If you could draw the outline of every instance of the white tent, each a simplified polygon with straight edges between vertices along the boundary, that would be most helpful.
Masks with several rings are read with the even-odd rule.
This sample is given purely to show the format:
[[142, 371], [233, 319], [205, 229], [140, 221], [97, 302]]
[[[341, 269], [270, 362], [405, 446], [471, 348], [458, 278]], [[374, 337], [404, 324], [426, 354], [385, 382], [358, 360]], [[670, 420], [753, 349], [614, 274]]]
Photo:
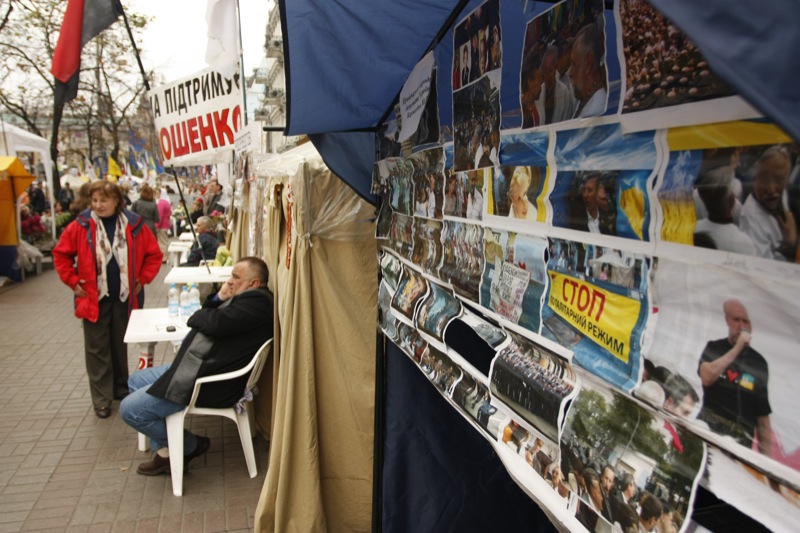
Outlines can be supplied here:
[[[38, 153], [44, 166], [48, 189], [50, 194], [53, 195], [53, 167], [50, 155], [50, 142], [46, 139], [29, 132], [6, 122], [0, 121], [0, 155], [16, 156], [20, 152], [33, 152]], [[54, 211], [53, 206], [56, 198], [52, 198], [50, 204], [50, 220], [53, 239], [56, 234]]]

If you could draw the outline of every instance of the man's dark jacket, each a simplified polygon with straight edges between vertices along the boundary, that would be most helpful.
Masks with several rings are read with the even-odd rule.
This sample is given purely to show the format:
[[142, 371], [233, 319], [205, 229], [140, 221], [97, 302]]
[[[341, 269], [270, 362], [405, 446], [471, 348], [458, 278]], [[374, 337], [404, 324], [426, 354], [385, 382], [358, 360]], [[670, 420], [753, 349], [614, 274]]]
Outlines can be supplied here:
[[[197, 378], [237, 370], [245, 366], [253, 357], [261, 345], [273, 336], [273, 297], [268, 291], [261, 289], [250, 289], [224, 302], [218, 301], [215, 296], [209, 297], [203, 307], [192, 315], [186, 324], [192, 329], [184, 340], [174, 361], [164, 375], [151, 385], [147, 392], [154, 396], [188, 406]], [[247, 374], [238, 378], [204, 385], [196, 402], [197, 406], [217, 408], [233, 406], [243, 395], [248, 378]]]

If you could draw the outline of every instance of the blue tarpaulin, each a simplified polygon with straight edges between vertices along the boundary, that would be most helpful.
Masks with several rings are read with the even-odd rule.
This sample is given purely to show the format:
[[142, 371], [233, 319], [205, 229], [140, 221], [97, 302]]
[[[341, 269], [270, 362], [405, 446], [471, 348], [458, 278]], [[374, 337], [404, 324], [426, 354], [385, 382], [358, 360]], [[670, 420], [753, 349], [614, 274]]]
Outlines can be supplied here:
[[[375, 129], [387, 114], [410, 72], [456, 13], [456, 22], [483, 2], [469, 0], [463, 8], [459, 0], [412, 0], [380, 1], [350, 0], [281, 0], [288, 92], [287, 135], [358, 131], [355, 146], [348, 146], [346, 133], [325, 148], [318, 135], [314, 142], [326, 163], [334, 149], [340, 160], [350, 158], [355, 163], [339, 175], [367, 199], [375, 148], [364, 142], [363, 132]], [[719, 0], [651, 0], [695, 42], [717, 74], [724, 79], [756, 108], [785, 129], [794, 139], [800, 139], [800, 97], [795, 80], [800, 74], [800, 36], [789, 21], [800, 19], [800, 2], [789, 0], [723, 2]], [[503, 129], [518, 126], [519, 58], [525, 22], [552, 6], [554, 2], [501, 0], [503, 34]], [[619, 71], [614, 24], [606, 23], [610, 89], [619, 91]], [[449, 75], [439, 75], [438, 91], [441, 123], [445, 128], [451, 120], [452, 92]], [[438, 63], [449, 70], [452, 53], [452, 27], [436, 53]], [[612, 93], [608, 112], [614, 112]]]

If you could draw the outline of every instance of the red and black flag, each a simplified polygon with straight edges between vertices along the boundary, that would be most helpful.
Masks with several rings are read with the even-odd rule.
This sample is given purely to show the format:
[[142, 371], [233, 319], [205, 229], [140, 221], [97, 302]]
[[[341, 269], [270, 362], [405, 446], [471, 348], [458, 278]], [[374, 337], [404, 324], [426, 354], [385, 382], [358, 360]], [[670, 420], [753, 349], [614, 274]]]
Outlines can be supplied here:
[[68, 0], [63, 23], [53, 57], [51, 71], [55, 78], [55, 94], [56, 108], [74, 99], [77, 95], [79, 78], [81, 51], [83, 47], [93, 38], [114, 23], [123, 12], [120, 0]]

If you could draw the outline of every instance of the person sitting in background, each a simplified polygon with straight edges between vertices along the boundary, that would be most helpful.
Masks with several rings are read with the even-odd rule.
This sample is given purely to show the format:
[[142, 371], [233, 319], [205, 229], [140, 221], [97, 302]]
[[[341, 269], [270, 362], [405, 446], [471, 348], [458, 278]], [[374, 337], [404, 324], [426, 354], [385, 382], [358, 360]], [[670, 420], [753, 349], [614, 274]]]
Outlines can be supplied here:
[[181, 266], [199, 266], [201, 260], [205, 260], [214, 261], [219, 243], [213, 232], [214, 228], [212, 220], [206, 216], [201, 216], [197, 221], [196, 227], [197, 237], [197, 241], [192, 246], [188, 255], [186, 262], [181, 264]]

